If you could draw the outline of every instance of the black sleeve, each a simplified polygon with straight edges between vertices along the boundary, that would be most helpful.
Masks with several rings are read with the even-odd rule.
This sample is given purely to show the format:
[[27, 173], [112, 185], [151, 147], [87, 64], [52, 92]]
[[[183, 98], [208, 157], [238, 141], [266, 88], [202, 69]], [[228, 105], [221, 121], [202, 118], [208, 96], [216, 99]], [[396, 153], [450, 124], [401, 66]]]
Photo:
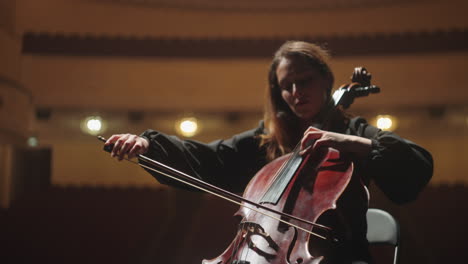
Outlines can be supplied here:
[[352, 122], [357, 135], [372, 139], [372, 150], [370, 154], [363, 164], [364, 175], [369, 179], [374, 181], [377, 186], [382, 190], [389, 199], [396, 203], [400, 204], [414, 200], [422, 189], [426, 186], [432, 176], [433, 170], [433, 160], [431, 155], [428, 151], [414, 143], [388, 131], [382, 131], [368, 124], [362, 118]]
[[[227, 140], [219, 140], [206, 144], [191, 140], [182, 140], [174, 136], [167, 135], [158, 131], [148, 130], [140, 135], [150, 141], [150, 148], [145, 155], [195, 177], [222, 188], [234, 192], [242, 192], [249, 181], [255, 174], [265, 163], [265, 156], [264, 151], [259, 146], [259, 141], [258, 136], [263, 130], [263, 126], [234, 136]], [[184, 185], [157, 173], [149, 171], [160, 183], [167, 184], [187, 189], [191, 189]]]

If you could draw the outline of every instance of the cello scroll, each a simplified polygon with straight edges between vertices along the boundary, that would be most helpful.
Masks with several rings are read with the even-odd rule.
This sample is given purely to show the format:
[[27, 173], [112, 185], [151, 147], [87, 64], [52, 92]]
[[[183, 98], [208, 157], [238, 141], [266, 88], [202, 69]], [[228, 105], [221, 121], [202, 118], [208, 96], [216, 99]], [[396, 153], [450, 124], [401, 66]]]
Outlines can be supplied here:
[[372, 75], [368, 72], [366, 68], [362, 67], [356, 67], [351, 78], [352, 84], [346, 84], [341, 86], [334, 92], [333, 97], [334, 103], [336, 107], [340, 105], [345, 109], [349, 108], [349, 106], [353, 103], [355, 98], [360, 97], [367, 96], [371, 93], [379, 93], [381, 89], [377, 86], [371, 84]]

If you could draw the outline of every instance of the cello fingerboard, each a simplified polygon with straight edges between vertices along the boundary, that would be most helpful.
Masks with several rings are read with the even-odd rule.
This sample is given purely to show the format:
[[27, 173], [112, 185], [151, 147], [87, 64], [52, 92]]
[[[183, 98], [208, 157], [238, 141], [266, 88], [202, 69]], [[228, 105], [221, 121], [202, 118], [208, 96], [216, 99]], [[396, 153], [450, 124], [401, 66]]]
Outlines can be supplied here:
[[295, 174], [295, 173], [301, 164], [303, 159], [301, 155], [293, 155], [287, 162], [283, 168], [278, 174], [278, 175], [260, 201], [260, 203], [268, 203], [276, 205], [285, 191], [288, 185]]

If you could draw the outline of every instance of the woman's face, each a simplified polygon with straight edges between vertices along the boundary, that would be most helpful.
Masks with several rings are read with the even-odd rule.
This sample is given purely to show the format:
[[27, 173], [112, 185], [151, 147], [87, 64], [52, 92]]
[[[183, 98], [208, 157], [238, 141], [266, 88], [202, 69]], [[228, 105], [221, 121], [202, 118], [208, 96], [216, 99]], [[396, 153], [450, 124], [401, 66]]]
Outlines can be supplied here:
[[311, 122], [319, 112], [326, 100], [326, 92], [329, 85], [329, 80], [322, 76], [318, 70], [306, 62], [304, 58], [296, 57], [292, 57], [290, 58], [282, 58], [276, 71], [279, 86], [281, 90], [282, 97], [294, 113], [306, 124]]

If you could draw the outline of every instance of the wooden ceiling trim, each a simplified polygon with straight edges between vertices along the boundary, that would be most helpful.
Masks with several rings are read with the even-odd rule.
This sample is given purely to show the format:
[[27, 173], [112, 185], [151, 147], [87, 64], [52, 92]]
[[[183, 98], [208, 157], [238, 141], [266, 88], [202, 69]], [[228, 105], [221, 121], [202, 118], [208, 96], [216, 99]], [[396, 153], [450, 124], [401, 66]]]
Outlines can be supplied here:
[[357, 56], [432, 53], [463, 51], [468, 51], [468, 29], [461, 30], [392, 34], [383, 34], [352, 36], [313, 37], [308, 36], [284, 38], [240, 39], [187, 39], [165, 38], [144, 38], [122, 37], [49, 34], [26, 33], [23, 38], [22, 53], [29, 54], [82, 56], [115, 56], [136, 57], [140, 56], [149, 57], [184, 58], [269, 58], [280, 45], [286, 40], [303, 40], [317, 43], [331, 50], [333, 56]]
[[95, 2], [101, 3], [122, 4], [139, 6], [149, 8], [169, 8], [183, 10], [200, 10], [218, 12], [282, 12], [307, 12], [317, 10], [347, 8], [372, 7], [379, 7], [404, 3], [423, 3], [431, 0], [349, 0], [345, 1], [339, 0], [317, 0], [313, 1], [307, 0], [291, 0], [287, 1], [279, 0], [253, 0], [243, 1], [221, 0], [92, 0]]
[[[26, 88], [19, 82], [0, 75], [0, 89], [11, 89], [20, 93], [29, 98], [30, 102], [34, 101], [33, 100], [33, 96], [31, 92], [31, 91]], [[1, 102], [0, 105], [1, 107]]]

